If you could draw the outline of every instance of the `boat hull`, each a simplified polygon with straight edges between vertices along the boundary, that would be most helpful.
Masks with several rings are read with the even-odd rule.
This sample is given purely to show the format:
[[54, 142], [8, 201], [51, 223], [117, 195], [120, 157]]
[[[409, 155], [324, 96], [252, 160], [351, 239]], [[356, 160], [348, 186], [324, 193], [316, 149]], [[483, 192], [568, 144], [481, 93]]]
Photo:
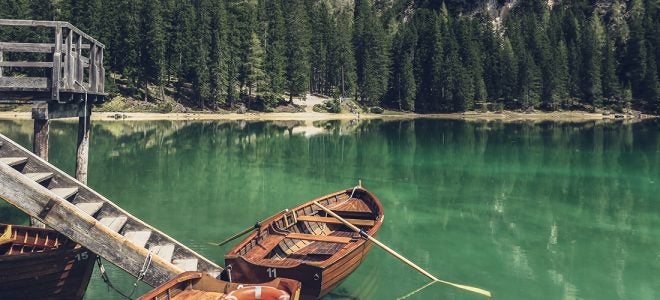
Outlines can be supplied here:
[[[250, 285], [244, 284], [232, 283], [225, 281], [219, 280], [201, 272], [184, 272], [160, 286], [137, 299], [140, 300], [162, 300], [211, 299], [236, 299], [227, 295], [243, 288], [250, 288]], [[300, 300], [301, 283], [290, 279], [277, 279], [258, 285], [262, 287], [269, 287], [278, 290], [281, 296], [288, 295], [288, 300]], [[269, 299], [272, 297], [264, 297], [263, 299]]]
[[96, 255], [85, 248], [71, 242], [64, 244], [56, 249], [48, 250], [40, 249], [41, 252], [29, 252], [0, 255], [0, 299], [68, 299], [75, 300], [83, 298], [93, 270]]
[[328, 267], [323, 267], [316, 265], [304, 263], [296, 266], [287, 267], [279, 266], [271, 266], [256, 264], [247, 260], [241, 256], [225, 259], [226, 267], [231, 270], [231, 281], [235, 282], [256, 283], [261, 283], [269, 281], [275, 278], [289, 278], [302, 282], [301, 299], [305, 300], [312, 299], [317, 299], [326, 295], [336, 287], [358, 267], [365, 258], [372, 246], [372, 242], [366, 241]]
[[[266, 256], [272, 255], [273, 251], [260, 249], [275, 249], [284, 244], [281, 239], [284, 234], [273, 228], [281, 228], [283, 223], [288, 223], [289, 227], [300, 222], [333, 222], [327, 217], [319, 216], [313, 205], [309, 202], [274, 217], [271, 221], [269, 226], [263, 225], [260, 231], [252, 234], [225, 256], [225, 264], [231, 280], [236, 282], [259, 283], [264, 282], [277, 278], [290, 278], [302, 282], [302, 290], [301, 299], [317, 299], [324, 296], [337, 286], [363, 262], [372, 246], [372, 242], [356, 234], [350, 235], [342, 234], [340, 238], [336, 238], [327, 235], [319, 236], [319, 241], [335, 240], [340, 244], [343, 237], [347, 246], [338, 249], [336, 253], [327, 259], [318, 260], [314, 257], [304, 256], [296, 256], [295, 252], [289, 254], [290, 258], [268, 259], [263, 259], [263, 253], [267, 252]], [[383, 218], [383, 209], [376, 197], [364, 189], [359, 189], [360, 194], [369, 199], [371, 220], [355, 219], [366, 214], [358, 212], [342, 211], [354, 222], [360, 223], [370, 236], [375, 236]], [[354, 194], [351, 189], [314, 199], [317, 201], [326, 200], [327, 205], [340, 205], [348, 200], [339, 200], [340, 195], [347, 194], [346, 198], [355, 199], [347, 196]], [[298, 235], [293, 234], [293, 239], [299, 237], [315, 239], [307, 234]], [[293, 211], [297, 214], [297, 219], [289, 216]], [[258, 252], [262, 254], [255, 255]]]

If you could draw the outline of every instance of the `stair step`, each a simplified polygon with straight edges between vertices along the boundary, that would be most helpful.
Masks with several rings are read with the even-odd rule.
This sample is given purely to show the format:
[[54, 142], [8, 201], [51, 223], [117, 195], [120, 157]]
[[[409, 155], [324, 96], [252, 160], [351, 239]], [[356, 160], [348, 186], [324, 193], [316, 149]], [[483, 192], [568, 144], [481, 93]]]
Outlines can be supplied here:
[[174, 248], [175, 248], [174, 244], [165, 244], [167, 245], [162, 245], [152, 246], [150, 249], [151, 253], [157, 255], [167, 262], [171, 262], [173, 256]]
[[197, 271], [198, 259], [176, 259], [172, 261], [172, 264], [181, 269], [184, 271]]
[[25, 173], [24, 175], [34, 181], [38, 183], [40, 183], [53, 177], [53, 173], [47, 172], [43, 172], [45, 173]]
[[67, 199], [76, 194], [77, 192], [78, 194], [78, 188], [76, 187], [72, 187], [74, 188], [54, 188], [50, 190], [62, 198]]
[[8, 165], [13, 167], [14, 166], [22, 164], [27, 162], [28, 158], [26, 157], [7, 157], [3, 158], [0, 158], [0, 162]]
[[123, 216], [118, 216], [120, 217], [105, 217], [101, 219], [100, 220], [101, 224], [105, 225], [106, 226], [112, 230], [116, 232], [119, 232], [124, 225], [125, 225], [127, 221], [127, 217]]
[[78, 203], [74, 205], [84, 212], [91, 216], [92, 216], [97, 212], [99, 211], [103, 204], [103, 202], [92, 202], [88, 203]]
[[144, 248], [148, 240], [152, 233], [152, 231], [129, 231], [124, 234], [127, 239], [140, 247]]

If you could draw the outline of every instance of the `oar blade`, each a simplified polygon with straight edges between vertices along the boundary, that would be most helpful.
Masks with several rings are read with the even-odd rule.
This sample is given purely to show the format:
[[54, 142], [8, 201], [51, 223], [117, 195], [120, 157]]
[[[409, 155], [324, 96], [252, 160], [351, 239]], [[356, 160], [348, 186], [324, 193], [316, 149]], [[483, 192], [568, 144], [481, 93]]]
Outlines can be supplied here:
[[486, 290], [470, 286], [459, 284], [449, 282], [441, 280], [437, 281], [458, 288], [476, 293], [488, 297], [492, 297], [490, 292]]

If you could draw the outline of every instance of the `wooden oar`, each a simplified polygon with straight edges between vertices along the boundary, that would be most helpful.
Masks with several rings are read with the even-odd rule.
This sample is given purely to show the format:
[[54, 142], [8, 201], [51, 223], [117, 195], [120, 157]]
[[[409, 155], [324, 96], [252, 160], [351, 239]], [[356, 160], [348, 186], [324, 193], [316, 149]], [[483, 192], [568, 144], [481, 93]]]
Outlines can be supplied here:
[[419, 272], [433, 280], [434, 282], [438, 282], [486, 296], [491, 298], [491, 292], [478, 288], [454, 283], [442, 280], [439, 279], [396, 252], [376, 239], [372, 237], [362, 230], [352, 224], [331, 210], [322, 205], [316, 201], [314, 201], [314, 205], [315, 204], [328, 213], [340, 221], [345, 225], [362, 236], [368, 239], [372, 242], [380, 247], [390, 254], [407, 264]]
[[256, 224], [252, 226], [247, 228], [240, 232], [230, 237], [219, 243], [208, 243], [209, 245], [216, 246], [222, 246], [228, 243], [229, 242], [234, 240], [240, 237], [257, 229], [260, 227], [260, 223], [256, 223]]
[[[263, 223], [268, 221], [282, 213], [283, 212], [280, 212], [276, 214], [256, 223], [256, 224], [243, 230], [240, 232], [235, 234], [230, 237], [219, 243], [208, 243], [209, 245], [216, 246], [222, 246], [244, 235], [260, 228]], [[285, 212], [289, 210], [287, 210], [282, 211]]]

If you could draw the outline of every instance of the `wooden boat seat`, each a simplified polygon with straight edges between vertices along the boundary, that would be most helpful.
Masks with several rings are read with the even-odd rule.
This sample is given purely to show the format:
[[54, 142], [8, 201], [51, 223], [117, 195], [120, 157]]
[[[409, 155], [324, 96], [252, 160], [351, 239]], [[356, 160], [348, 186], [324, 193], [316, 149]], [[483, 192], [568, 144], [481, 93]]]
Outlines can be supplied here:
[[290, 233], [285, 237], [291, 239], [296, 239], [314, 241], [337, 243], [347, 244], [351, 242], [353, 238], [347, 237], [342, 237], [322, 235], [307, 234], [299, 233]]
[[[331, 217], [309, 216], [299, 216], [297, 219], [298, 221], [317, 222], [327, 223], [334, 224], [344, 224], [336, 218]], [[375, 226], [376, 221], [372, 220], [360, 219], [345, 219], [350, 223], [357, 226]]]
[[186, 290], [179, 293], [172, 298], [174, 300], [218, 300], [223, 299], [225, 295], [223, 293], [213, 292], [198, 290]]

